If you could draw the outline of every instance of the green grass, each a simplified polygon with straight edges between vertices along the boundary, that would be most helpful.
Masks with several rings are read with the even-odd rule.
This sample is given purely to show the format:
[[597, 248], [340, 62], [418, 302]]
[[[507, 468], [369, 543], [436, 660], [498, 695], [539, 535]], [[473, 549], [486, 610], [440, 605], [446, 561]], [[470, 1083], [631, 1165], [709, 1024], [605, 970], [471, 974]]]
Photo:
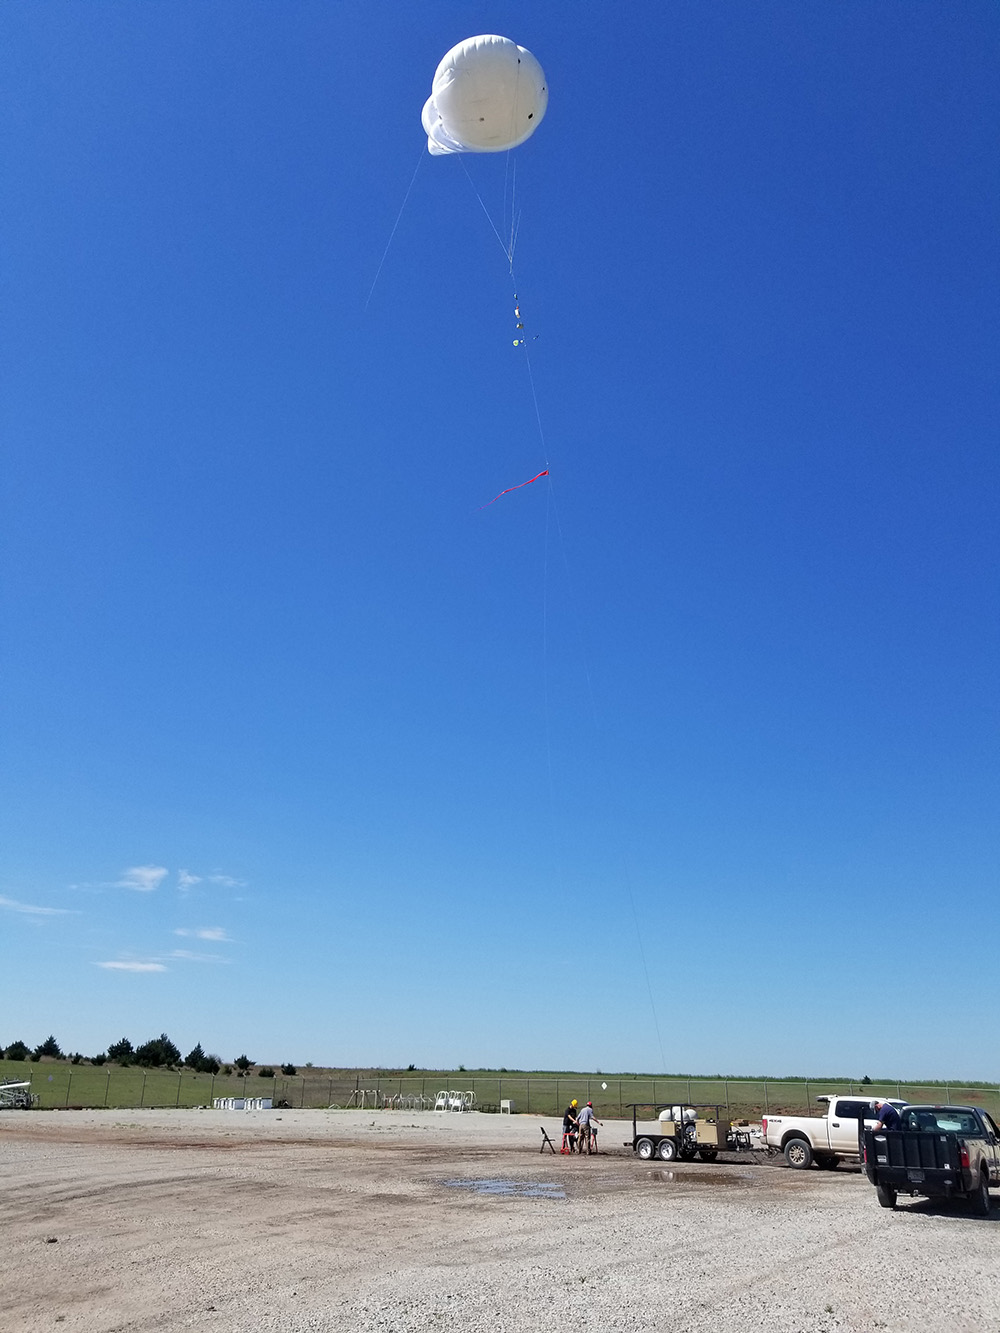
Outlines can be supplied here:
[[41, 1108], [82, 1107], [115, 1108], [211, 1106], [214, 1098], [226, 1096], [270, 1096], [297, 1108], [358, 1105], [360, 1089], [402, 1099], [433, 1097], [440, 1090], [475, 1091], [478, 1106], [497, 1107], [501, 1099], [512, 1099], [516, 1111], [552, 1115], [560, 1113], [571, 1097], [594, 1102], [600, 1116], [630, 1116], [627, 1103], [706, 1103], [727, 1106], [732, 1117], [755, 1117], [764, 1112], [817, 1113], [816, 1096], [825, 1093], [861, 1092], [868, 1095], [900, 1095], [914, 1102], [960, 1102], [981, 1105], [1000, 1117], [1000, 1090], [995, 1085], [934, 1082], [907, 1084], [885, 1079], [864, 1087], [848, 1079], [729, 1079], [722, 1077], [479, 1070], [368, 1070], [302, 1067], [295, 1076], [266, 1079], [252, 1071], [245, 1079], [172, 1070], [81, 1064], [45, 1059], [37, 1063], [0, 1060], [0, 1078], [30, 1079]]

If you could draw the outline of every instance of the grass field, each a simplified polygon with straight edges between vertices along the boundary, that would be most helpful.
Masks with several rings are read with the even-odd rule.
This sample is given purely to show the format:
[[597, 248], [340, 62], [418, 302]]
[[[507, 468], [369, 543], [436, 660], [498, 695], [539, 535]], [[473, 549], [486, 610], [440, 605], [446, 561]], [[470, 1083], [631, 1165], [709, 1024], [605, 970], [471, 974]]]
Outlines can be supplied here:
[[144, 1070], [134, 1066], [72, 1064], [67, 1061], [44, 1059], [36, 1063], [0, 1060], [0, 1079], [29, 1079], [40, 1109], [80, 1107], [114, 1108], [211, 1106], [217, 1097], [269, 1097], [295, 1107], [366, 1106], [416, 1107], [442, 1090], [473, 1092], [479, 1109], [497, 1110], [501, 1100], [512, 1100], [515, 1112], [559, 1115], [571, 1097], [594, 1102], [600, 1116], [629, 1117], [628, 1103], [719, 1104], [733, 1117], [755, 1118], [764, 1113], [815, 1113], [818, 1094], [860, 1092], [904, 1097], [911, 1102], [955, 1102], [980, 1105], [1000, 1117], [1000, 1087], [983, 1084], [971, 1086], [939, 1082], [921, 1085], [883, 1081], [864, 1086], [846, 1079], [732, 1079], [717, 1077], [471, 1070], [447, 1071], [399, 1071], [316, 1068], [303, 1068], [293, 1077], [262, 1078], [253, 1070], [244, 1078], [166, 1069]]

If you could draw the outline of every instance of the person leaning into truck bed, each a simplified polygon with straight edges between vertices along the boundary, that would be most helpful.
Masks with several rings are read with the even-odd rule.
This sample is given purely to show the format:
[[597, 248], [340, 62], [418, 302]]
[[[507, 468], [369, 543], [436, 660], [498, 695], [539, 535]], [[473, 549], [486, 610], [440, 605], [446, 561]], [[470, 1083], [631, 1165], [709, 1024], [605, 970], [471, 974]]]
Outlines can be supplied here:
[[887, 1130], [892, 1131], [901, 1129], [901, 1118], [898, 1109], [886, 1100], [876, 1100], [875, 1109], [878, 1116], [878, 1120], [874, 1127], [874, 1131]]

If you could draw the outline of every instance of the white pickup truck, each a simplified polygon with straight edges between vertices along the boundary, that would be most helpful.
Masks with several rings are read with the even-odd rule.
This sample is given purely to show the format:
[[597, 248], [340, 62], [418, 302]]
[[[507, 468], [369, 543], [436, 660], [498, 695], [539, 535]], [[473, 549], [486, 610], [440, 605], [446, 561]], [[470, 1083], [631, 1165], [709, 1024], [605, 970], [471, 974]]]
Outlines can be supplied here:
[[[788, 1165], [796, 1169], [804, 1169], [815, 1163], [819, 1168], [834, 1169], [843, 1158], [858, 1159], [861, 1128], [873, 1128], [877, 1121], [874, 1098], [851, 1096], [819, 1096], [816, 1101], [827, 1104], [826, 1115], [815, 1117], [800, 1117], [769, 1115], [762, 1118], [762, 1134], [765, 1145], [769, 1150], [782, 1152]], [[898, 1109], [906, 1105], [903, 1100], [887, 1099]]]

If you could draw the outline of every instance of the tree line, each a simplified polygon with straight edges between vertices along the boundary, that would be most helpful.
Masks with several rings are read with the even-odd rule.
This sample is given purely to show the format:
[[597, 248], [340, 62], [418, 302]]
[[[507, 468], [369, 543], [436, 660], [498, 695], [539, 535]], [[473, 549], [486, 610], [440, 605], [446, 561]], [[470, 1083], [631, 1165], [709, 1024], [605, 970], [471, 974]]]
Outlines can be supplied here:
[[[200, 1042], [183, 1059], [179, 1049], [166, 1033], [136, 1046], [126, 1036], [110, 1044], [106, 1051], [87, 1058], [78, 1052], [65, 1055], [53, 1034], [33, 1048], [18, 1039], [5, 1048], [0, 1047], [0, 1056], [10, 1061], [40, 1061], [43, 1057], [68, 1061], [75, 1065], [87, 1063], [96, 1066], [112, 1063], [122, 1067], [133, 1066], [144, 1068], [188, 1069], [197, 1072], [245, 1077], [255, 1068], [259, 1077], [274, 1078], [275, 1070], [267, 1066], [259, 1066], [244, 1053], [225, 1064], [219, 1056], [206, 1053]], [[289, 1076], [297, 1074], [297, 1067], [289, 1062], [280, 1066], [282, 1074]]]

